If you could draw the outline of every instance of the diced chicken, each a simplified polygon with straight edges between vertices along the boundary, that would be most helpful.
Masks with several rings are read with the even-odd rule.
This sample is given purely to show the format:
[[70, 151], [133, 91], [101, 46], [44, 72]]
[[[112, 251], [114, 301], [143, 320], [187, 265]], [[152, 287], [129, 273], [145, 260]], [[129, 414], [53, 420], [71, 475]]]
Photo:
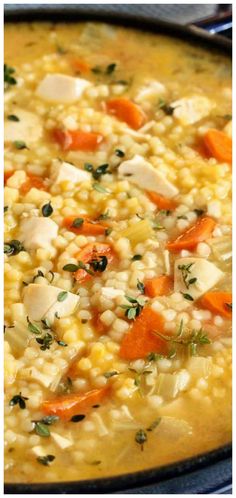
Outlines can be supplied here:
[[[174, 288], [175, 292], [181, 292], [185, 294], [189, 294], [194, 300], [197, 299], [210, 289], [215, 286], [218, 282], [224, 275], [222, 271], [216, 266], [212, 263], [202, 258], [197, 258], [188, 257], [184, 258], [180, 258], [175, 261], [174, 280]], [[188, 267], [187, 276], [184, 282], [184, 276], [186, 275], [186, 271], [184, 268]], [[194, 279], [193, 284], [188, 282], [193, 279]]]
[[64, 437], [57, 433], [52, 431], [50, 431], [51, 438], [52, 438], [59, 447], [59, 448], [64, 449], [65, 449], [73, 445], [73, 441], [71, 439]]
[[42, 125], [41, 120], [37, 115], [32, 112], [21, 109], [14, 107], [14, 115], [20, 120], [18, 121], [6, 120], [4, 124], [4, 138], [5, 142], [22, 141], [29, 145], [38, 141], [42, 137], [43, 129]]
[[80, 98], [83, 93], [85, 89], [91, 85], [91, 83], [85, 79], [77, 78], [62, 74], [47, 74], [37, 87], [36, 91], [36, 95], [44, 100], [57, 103], [70, 103], [74, 102]]
[[19, 239], [23, 244], [24, 248], [27, 250], [31, 250], [41, 248], [51, 248], [51, 242], [57, 237], [58, 229], [58, 225], [54, 221], [47, 217], [35, 217], [26, 218], [21, 220], [20, 227]]
[[230, 120], [225, 126], [223, 130], [229, 137], [230, 138], [232, 138], [232, 120]]
[[174, 108], [173, 116], [184, 126], [196, 123], [204, 117], [208, 116], [214, 105], [207, 97], [201, 96], [195, 95], [197, 96], [187, 97], [183, 98], [171, 103], [171, 107]]
[[35, 321], [39, 321], [45, 318], [47, 318], [51, 324], [55, 318], [55, 313], [61, 318], [73, 314], [79, 302], [80, 297], [77, 295], [70, 292], [67, 292], [63, 300], [58, 300], [58, 296], [64, 291], [62, 289], [51, 285], [30, 284], [25, 288], [23, 301], [30, 320]]
[[164, 196], [168, 198], [172, 198], [178, 194], [178, 189], [170, 182], [156, 169], [147, 161], [143, 157], [139, 155], [135, 155], [132, 159], [122, 162], [118, 169], [120, 177], [127, 178], [131, 182], [135, 184], [143, 190], [153, 191]]
[[186, 365], [189, 372], [193, 381], [197, 381], [200, 378], [206, 378], [210, 375], [212, 367], [212, 360], [210, 357], [192, 356], [192, 357], [188, 359], [187, 365]]
[[136, 102], [140, 103], [144, 101], [151, 101], [157, 99], [158, 97], [163, 95], [166, 91], [166, 90], [165, 86], [161, 83], [157, 81], [153, 80], [154, 81], [150, 81], [142, 88], [140, 90], [136, 96], [135, 99]]
[[114, 299], [121, 296], [124, 296], [125, 293], [124, 290], [120, 289], [116, 289], [112, 287], [102, 287], [101, 290], [101, 295], [106, 298], [109, 299]]
[[76, 184], [91, 180], [91, 175], [86, 171], [82, 170], [71, 164], [63, 161], [58, 160], [54, 160], [52, 164], [51, 171], [51, 177], [52, 181], [56, 184], [60, 184], [62, 182], [66, 181], [71, 182]]
[[47, 374], [45, 374], [41, 373], [38, 369], [33, 366], [32, 367], [22, 368], [20, 369], [19, 374], [19, 378], [24, 380], [28, 382], [32, 381], [36, 382], [40, 384], [45, 388], [49, 388], [50, 385], [52, 381], [51, 377]]

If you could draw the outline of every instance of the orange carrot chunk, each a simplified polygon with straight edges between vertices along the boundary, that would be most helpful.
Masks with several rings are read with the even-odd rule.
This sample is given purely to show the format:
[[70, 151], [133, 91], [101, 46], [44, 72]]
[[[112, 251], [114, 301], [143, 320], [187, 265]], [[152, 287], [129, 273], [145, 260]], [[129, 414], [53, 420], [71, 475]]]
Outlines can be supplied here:
[[150, 308], [144, 308], [127, 333], [122, 340], [120, 350], [120, 357], [126, 360], [133, 360], [143, 358], [145, 358], [149, 353], [154, 352], [162, 354], [167, 354], [167, 344], [165, 340], [157, 336], [154, 332], [164, 333], [164, 320], [162, 316], [154, 311]]
[[90, 69], [89, 65], [85, 60], [76, 58], [71, 60], [71, 65], [74, 71], [78, 73], [87, 73]]
[[[100, 257], [101, 256], [106, 256], [109, 264], [113, 260], [114, 256], [114, 253], [111, 246], [105, 243], [90, 243], [85, 246], [77, 255], [77, 260], [85, 264], [90, 262], [92, 260]], [[83, 282], [91, 279], [91, 275], [87, 273], [85, 269], [78, 269], [74, 274], [76, 281]]]
[[42, 190], [47, 191], [47, 187], [45, 183], [45, 179], [39, 176], [33, 175], [29, 175], [28, 173], [28, 177], [26, 181], [21, 185], [20, 190], [20, 192], [23, 196], [24, 195], [31, 190], [29, 189], [35, 188], [39, 190]]
[[146, 117], [144, 113], [139, 106], [134, 103], [130, 100], [126, 98], [117, 98], [107, 101], [106, 105], [108, 113], [112, 114], [120, 120], [125, 122], [132, 128], [136, 130], [140, 128], [146, 121]]
[[161, 195], [159, 195], [155, 192], [151, 191], [149, 192], [147, 192], [147, 194], [149, 198], [159, 209], [168, 210], [173, 210], [177, 207], [177, 203], [176, 202]]
[[204, 142], [210, 154], [219, 161], [231, 163], [232, 161], [232, 139], [225, 133], [216, 129], [209, 129], [204, 137]]
[[54, 129], [52, 134], [53, 138], [61, 147], [64, 151], [71, 150], [79, 150], [91, 152], [96, 151], [104, 139], [102, 135], [98, 133], [92, 132], [85, 132], [80, 130], [72, 131], [58, 129]]
[[170, 276], [164, 275], [163, 275], [150, 279], [145, 280], [144, 284], [145, 286], [145, 294], [150, 297], [152, 298], [158, 296], [168, 295], [173, 289], [173, 280]]
[[74, 415], [81, 414], [89, 410], [92, 406], [96, 404], [100, 404], [108, 393], [109, 387], [104, 388], [92, 390], [83, 394], [79, 393], [72, 394], [61, 396], [55, 399], [43, 402], [42, 406], [42, 410], [45, 414], [50, 415], [54, 415], [58, 416], [63, 420], [70, 420]]
[[215, 220], [207, 216], [203, 216], [197, 220], [197, 222], [180, 235], [174, 240], [167, 243], [167, 249], [171, 251], [176, 252], [180, 251], [183, 249], [192, 249], [200, 242], [204, 241], [210, 237], [214, 229], [216, 224]]
[[[77, 215], [79, 216], [70, 216], [66, 217], [63, 221], [63, 227], [65, 227], [69, 230], [77, 234], [90, 235], [101, 235], [105, 234], [106, 228], [106, 226], [99, 223], [93, 221], [86, 216], [82, 215]], [[79, 220], [85, 220], [78, 226], [76, 226], [76, 221]]]
[[215, 314], [219, 314], [225, 317], [226, 318], [231, 319], [232, 317], [232, 293], [226, 292], [216, 291], [214, 292], [209, 292], [204, 295], [199, 302], [201, 306], [208, 309], [209, 310]]

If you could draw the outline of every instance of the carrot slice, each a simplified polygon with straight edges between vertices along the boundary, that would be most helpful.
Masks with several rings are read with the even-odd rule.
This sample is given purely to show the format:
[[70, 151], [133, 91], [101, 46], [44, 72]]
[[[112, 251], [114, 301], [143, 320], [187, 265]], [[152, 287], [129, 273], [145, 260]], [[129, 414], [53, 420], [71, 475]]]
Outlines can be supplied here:
[[116, 98], [112, 99], [106, 103], [106, 106], [108, 113], [115, 115], [118, 119], [125, 122], [132, 128], [136, 130], [142, 126], [146, 121], [146, 117], [144, 113], [139, 106], [134, 103], [130, 100], [126, 98]]
[[53, 138], [61, 147], [64, 151], [71, 150], [96, 151], [104, 139], [104, 138], [101, 134], [93, 132], [85, 132], [81, 130], [65, 131], [60, 129], [54, 129], [52, 134]]
[[149, 192], [147, 192], [147, 194], [149, 198], [159, 209], [168, 210], [173, 210], [177, 207], [177, 203], [176, 202], [161, 195], [159, 195], [155, 192], [151, 191]]
[[43, 402], [42, 406], [42, 410], [45, 414], [50, 415], [55, 415], [59, 416], [62, 420], [70, 420], [74, 415], [78, 414], [82, 414], [87, 411], [94, 405], [101, 403], [108, 393], [109, 389], [108, 386], [104, 388], [91, 390], [83, 394], [72, 394], [59, 397], [55, 399]]
[[211, 129], [207, 131], [204, 137], [204, 142], [210, 154], [214, 157], [219, 161], [231, 163], [232, 161], [232, 139], [225, 133], [216, 129]]
[[[107, 227], [97, 222], [93, 222], [92, 220], [87, 217], [83, 215], [79, 215], [77, 216], [70, 216], [66, 217], [63, 221], [63, 227], [65, 227], [69, 230], [77, 234], [90, 235], [101, 235], [105, 234], [106, 228]], [[78, 218], [82, 218], [84, 220], [82, 224], [78, 227], [73, 226], [73, 222]]]
[[[114, 256], [114, 253], [111, 246], [105, 243], [90, 243], [85, 246], [77, 255], [78, 262], [79, 260], [86, 264], [91, 260], [100, 256], [106, 256], [109, 264], [113, 260]], [[90, 275], [83, 269], [78, 269], [74, 274], [76, 281], [83, 282], [91, 279], [91, 275]]]
[[154, 352], [162, 354], [167, 354], [167, 344], [165, 340], [152, 333], [157, 332], [164, 333], [164, 320], [162, 316], [154, 311], [150, 308], [144, 308], [127, 333], [122, 340], [120, 350], [120, 357], [126, 360], [132, 360], [144, 358], [151, 352]]
[[219, 314], [227, 318], [231, 319], [232, 317], [232, 293], [226, 292], [217, 291], [213, 292], [209, 292], [204, 295], [199, 302], [201, 306], [208, 309], [209, 310], [215, 314]]
[[168, 295], [173, 289], [173, 280], [170, 276], [166, 275], [162, 275], [151, 279], [148, 279], [144, 282], [145, 286], [145, 294], [148, 296], [152, 298], [158, 296]]
[[74, 70], [75, 71], [81, 73], [86, 73], [90, 70], [90, 66], [89, 65], [85, 60], [76, 58], [71, 60], [71, 65]]
[[200, 242], [204, 241], [210, 237], [215, 227], [216, 223], [214, 219], [207, 216], [203, 216], [197, 220], [197, 222], [180, 235], [174, 240], [167, 243], [167, 249], [174, 252], [177, 252], [183, 249], [192, 249]]
[[14, 171], [7, 171], [9, 172], [4, 172], [4, 185], [6, 185], [7, 181], [14, 173]]
[[25, 195], [31, 188], [35, 188], [39, 190], [42, 190], [47, 191], [47, 187], [45, 184], [45, 179], [39, 176], [33, 175], [29, 175], [28, 173], [28, 179], [21, 185], [20, 189], [20, 193], [23, 195]]

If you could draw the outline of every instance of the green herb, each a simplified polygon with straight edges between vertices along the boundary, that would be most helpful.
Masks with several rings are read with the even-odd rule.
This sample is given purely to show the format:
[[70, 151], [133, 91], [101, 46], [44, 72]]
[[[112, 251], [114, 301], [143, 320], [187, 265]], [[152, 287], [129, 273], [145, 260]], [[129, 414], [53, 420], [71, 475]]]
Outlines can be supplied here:
[[193, 297], [190, 295], [191, 294], [181, 292], [181, 293], [186, 300], [190, 301], [194, 301]]
[[110, 219], [109, 211], [108, 210], [104, 213], [102, 213], [98, 216], [97, 221], [100, 221]]
[[98, 183], [94, 183], [92, 186], [92, 188], [100, 193], [110, 193], [110, 191], [103, 187], [99, 184]]
[[46, 333], [43, 337], [37, 338], [36, 339], [37, 343], [41, 345], [40, 348], [43, 352], [44, 351], [50, 348], [54, 341], [54, 338], [52, 334], [48, 333]]
[[42, 333], [42, 332], [41, 328], [37, 325], [33, 323], [30, 321], [28, 316], [27, 315], [28, 329], [28, 330], [36, 335], [38, 335]]
[[106, 72], [107, 75], [109, 75], [113, 73], [117, 65], [116, 63], [112, 63], [108, 65], [105, 72]]
[[[190, 285], [196, 282], [197, 280], [197, 278], [190, 278], [188, 281], [189, 275], [190, 275], [192, 270], [191, 270], [194, 263], [188, 263], [190, 264], [182, 265], [178, 265], [178, 269], [180, 270], [182, 274], [182, 278], [186, 288], [189, 289]], [[188, 299], [187, 297], [186, 299]], [[192, 300], [191, 298], [190, 300]]]
[[115, 151], [115, 155], [121, 158], [122, 158], [126, 155], [125, 154], [121, 149], [116, 149]]
[[96, 168], [94, 168], [92, 164], [88, 163], [85, 163], [84, 165], [84, 169], [89, 172], [91, 172], [93, 177], [95, 180], [99, 180], [103, 175], [111, 173], [108, 170], [109, 165], [107, 164], [103, 164], [99, 166]]
[[37, 421], [35, 422], [34, 423], [34, 429], [37, 435], [41, 436], [42, 437], [49, 437], [50, 435], [50, 431], [47, 426], [47, 425], [41, 422], [42, 421]]
[[143, 283], [139, 281], [139, 278], [137, 281], [137, 288], [143, 295], [145, 292], [145, 287]]
[[203, 209], [195, 209], [193, 210], [198, 217], [202, 216], [205, 212]]
[[51, 275], [51, 278], [50, 283], [52, 283], [54, 279], [54, 273], [51, 271], [47, 272]]
[[78, 266], [77, 264], [78, 268], [76, 269], [82, 269], [86, 271], [89, 275], [93, 276], [94, 274], [94, 272], [89, 269], [89, 264], [85, 265], [82, 261], [78, 261]]
[[64, 393], [70, 393], [72, 391], [73, 385], [72, 381], [70, 377], [68, 377], [63, 381], [65, 382], [60, 383], [59, 386], [59, 390]]
[[92, 68], [91, 67], [91, 71], [95, 74], [102, 74], [103, 71], [102, 70], [100, 66], [96, 66]]
[[22, 396], [21, 391], [18, 395], [14, 395], [10, 401], [9, 404], [10, 406], [14, 406], [18, 404], [21, 410], [26, 408], [26, 404], [25, 401], [26, 401], [30, 398]]
[[95, 460], [90, 462], [85, 462], [89, 465], [91, 465], [95, 466], [100, 464], [103, 462], [100, 460]]
[[19, 117], [13, 114], [10, 115], [8, 115], [7, 118], [9, 121], [18, 122], [21, 120], [18, 118]]
[[19, 150], [28, 149], [28, 148], [24, 141], [16, 140], [17, 141], [13, 141], [13, 144], [16, 148], [17, 149]]
[[57, 45], [56, 48], [56, 52], [60, 55], [65, 55], [67, 52], [67, 50], [60, 45]]
[[37, 461], [41, 464], [45, 466], [49, 466], [49, 462], [50, 464], [55, 458], [55, 456], [50, 454], [49, 454], [45, 456], [41, 456], [37, 457]]
[[115, 371], [109, 371], [111, 372], [106, 372], [103, 374], [106, 379], [108, 379], [114, 376], [120, 375], [119, 374], [119, 372]]
[[173, 212], [170, 210], [160, 210], [159, 213], [159, 215], [168, 216]]
[[153, 229], [156, 230], [163, 230], [165, 227], [162, 225], [160, 223], [158, 219], [154, 219], [152, 222]]
[[172, 115], [174, 111], [174, 108], [172, 107], [168, 104], [162, 99], [160, 99], [158, 104], [160, 109], [163, 110], [164, 113], [168, 115]]
[[61, 340], [58, 340], [56, 341], [59, 346], [63, 347], [67, 347], [68, 345], [68, 344]]
[[65, 271], [72, 272], [76, 272], [79, 268], [79, 266], [74, 264], [66, 264], [65, 266], [64, 264], [63, 270]]
[[72, 422], [78, 422], [82, 421], [85, 417], [85, 415], [83, 414], [79, 414], [77, 415], [71, 416], [73, 417], [69, 420]]
[[181, 321], [176, 335], [171, 337], [165, 336], [157, 332], [153, 332], [166, 341], [170, 342], [172, 344], [177, 344], [181, 346], [187, 347], [189, 351], [191, 356], [196, 355], [198, 346], [203, 345], [210, 344], [211, 342], [207, 335], [202, 328], [198, 330], [193, 329], [193, 330], [189, 332], [184, 331], [183, 319]]
[[161, 417], [158, 417], [146, 430], [150, 432], [155, 430], [155, 428], [159, 425], [161, 421]]
[[26, 251], [25, 250], [21, 242], [17, 240], [11, 240], [11, 241], [5, 244], [4, 245], [4, 254], [6, 254], [9, 256], [16, 255], [22, 251]]
[[108, 263], [108, 260], [106, 256], [99, 256], [96, 258], [92, 259], [89, 263], [91, 267], [92, 267], [95, 272], [101, 272], [105, 271], [106, 268]]
[[232, 311], [232, 303], [225, 303], [225, 306]]
[[6, 213], [8, 211], [9, 207], [8, 206], [4, 206], [4, 213]]
[[51, 329], [51, 326], [47, 318], [43, 319], [42, 318], [41, 322], [43, 326], [44, 329]]
[[78, 228], [82, 226], [84, 222], [84, 219], [82, 218], [78, 218], [74, 219], [72, 224], [71, 227], [74, 228]]
[[44, 217], [48, 217], [53, 213], [53, 209], [51, 205], [51, 201], [50, 201], [42, 207], [42, 214]]
[[68, 292], [66, 291], [62, 291], [58, 294], [57, 299], [58, 302], [63, 302], [68, 296]]
[[151, 352], [147, 355], [147, 359], [149, 362], [153, 361], [157, 361], [164, 358], [164, 355], [157, 353]]
[[177, 219], [181, 219], [188, 220], [187, 216], [183, 215], [179, 215], [181, 216], [177, 216]]
[[125, 297], [130, 304], [131, 302], [131, 305], [121, 305], [120, 307], [126, 310], [125, 312], [125, 316], [129, 319], [131, 320], [135, 319], [139, 315], [143, 308], [144, 304], [143, 300], [142, 300], [139, 298], [136, 299], [132, 297], [126, 295]]
[[44, 277], [44, 275], [42, 271], [40, 270], [38, 270], [37, 274], [33, 277], [32, 282], [33, 284], [37, 278], [40, 277]]
[[112, 230], [112, 228], [106, 228], [105, 233], [106, 236], [109, 236], [111, 234]]
[[7, 88], [11, 85], [15, 85], [17, 82], [13, 75], [15, 73], [15, 69], [11, 67], [6, 64], [4, 64], [4, 87]]
[[60, 417], [55, 415], [48, 415], [50, 416], [46, 416], [41, 419], [41, 422], [46, 425], [51, 425], [55, 423], [60, 420]]
[[142, 259], [142, 255], [138, 254], [134, 255], [131, 259], [133, 261], [137, 261]]
[[146, 432], [142, 429], [141, 429], [136, 433], [135, 438], [135, 442], [137, 442], [141, 447], [142, 452], [143, 450], [143, 446], [146, 441], [147, 443], [147, 436]]

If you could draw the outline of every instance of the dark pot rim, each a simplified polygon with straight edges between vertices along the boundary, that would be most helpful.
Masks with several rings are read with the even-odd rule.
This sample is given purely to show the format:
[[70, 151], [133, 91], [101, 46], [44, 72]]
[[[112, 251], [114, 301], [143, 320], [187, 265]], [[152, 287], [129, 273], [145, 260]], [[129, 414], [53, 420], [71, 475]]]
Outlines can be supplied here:
[[[34, 21], [45, 22], [49, 21], [56, 22], [76, 22], [93, 21], [104, 22], [144, 31], [152, 32], [182, 39], [191, 43], [195, 42], [217, 52], [225, 53], [230, 56], [232, 52], [232, 41], [219, 35], [214, 35], [193, 25], [185, 26], [166, 21], [150, 18], [137, 14], [117, 13], [106, 11], [96, 11], [96, 4], [90, 5], [91, 9], [82, 11], [74, 4], [35, 4], [31, 5], [15, 4], [12, 11], [5, 3], [4, 10], [4, 22], [27, 22]], [[232, 457], [232, 445], [230, 443], [202, 454], [166, 465], [129, 473], [107, 477], [74, 481], [68, 481], [29, 483], [5, 483], [5, 494], [44, 494], [105, 493], [114, 492], [157, 483], [195, 471], [199, 470]]]

